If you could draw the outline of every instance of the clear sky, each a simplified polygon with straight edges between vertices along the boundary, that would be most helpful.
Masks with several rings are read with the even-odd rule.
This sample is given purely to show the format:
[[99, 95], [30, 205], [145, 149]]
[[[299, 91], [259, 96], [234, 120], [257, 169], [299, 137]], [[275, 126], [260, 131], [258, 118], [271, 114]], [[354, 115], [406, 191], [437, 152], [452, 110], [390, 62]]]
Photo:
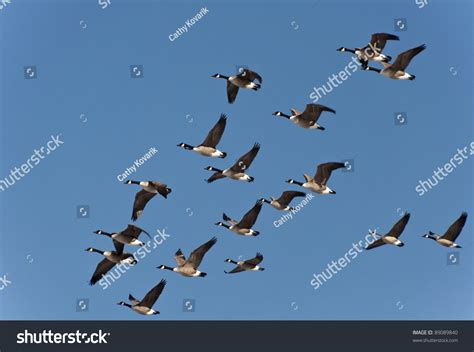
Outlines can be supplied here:
[[[422, 197], [414, 188], [473, 140], [472, 107], [472, 1], [431, 1], [421, 9], [414, 0], [388, 1], [264, 1], [256, 2], [136, 1], [114, 0], [103, 10], [96, 1], [13, 1], [0, 10], [1, 41], [1, 142], [0, 179], [8, 176], [12, 168], [22, 166], [36, 150], [58, 134], [64, 143], [1, 195], [0, 276], [12, 281], [0, 291], [0, 317], [4, 319], [144, 319], [116, 303], [131, 294], [139, 298], [164, 277], [169, 282], [155, 307], [161, 314], [150, 319], [473, 319], [473, 161], [468, 159]], [[111, 240], [93, 234], [93, 230], [119, 231], [129, 223], [134, 196], [139, 188], [118, 182], [117, 177], [153, 147], [159, 151], [132, 174], [130, 178], [160, 180], [173, 189], [167, 200], [157, 197], [149, 203], [137, 224], [153, 234], [162, 229], [171, 236], [107, 289], [87, 284], [101, 256], [84, 252], [84, 248], [112, 249]], [[364, 46], [375, 31], [400, 35], [400, 41], [387, 43], [385, 53], [395, 58], [398, 53], [424, 43], [428, 48], [414, 59], [407, 70], [416, 76], [415, 81], [394, 81], [371, 72], [358, 71], [318, 102], [337, 110], [336, 116], [326, 112], [319, 121], [327, 130], [305, 130], [271, 114], [276, 110], [303, 109], [313, 88], [324, 84], [350, 62], [351, 54], [335, 51], [340, 47]], [[214, 225], [224, 212], [238, 219], [260, 198], [274, 196], [296, 187], [283, 182], [289, 178], [301, 179], [303, 173], [313, 174], [318, 163], [354, 159], [354, 172], [335, 171], [329, 183], [337, 195], [316, 196], [286, 223], [277, 228], [273, 225], [283, 214], [265, 204], [255, 227], [262, 235], [254, 238], [242, 238]], [[310, 284], [314, 274], [322, 272], [374, 228], [386, 233], [405, 210], [413, 214], [402, 236], [405, 247], [384, 246], [358, 255], [351, 263], [316, 290]], [[213, 236], [219, 238], [200, 266], [209, 276], [191, 279], [156, 269], [159, 264], [172, 265], [174, 252], [180, 247], [186, 255]], [[256, 178], [251, 184], [226, 179], [207, 185], [205, 166], [228, 167], [257, 141], [263, 146], [248, 173]], [[234, 105], [227, 104], [224, 81], [211, 78], [212, 73], [234, 74], [237, 65], [246, 65], [264, 77], [261, 91], [240, 91]], [[219, 148], [229, 153], [226, 159], [208, 159], [176, 147], [177, 143], [199, 144], [223, 112], [228, 115], [227, 127]], [[458, 242], [464, 248], [452, 251], [420, 236], [429, 230], [443, 233], [464, 210], [470, 214]], [[258, 250], [263, 254], [265, 271], [227, 275], [222, 271], [233, 268], [224, 259], [252, 258]], [[210, 11], [173, 42], [168, 37], [204, 7]], [[142, 65], [144, 78], [131, 78], [130, 65]], [[394, 113], [406, 111], [408, 124], [396, 126]], [[90, 218], [77, 218], [77, 206], [90, 206]], [[77, 299], [89, 299], [88, 312], [76, 312]], [[183, 312], [183, 299], [195, 299], [195, 312]], [[394, 19], [406, 18], [406, 31], [395, 32]], [[25, 79], [24, 69], [36, 65], [37, 79]], [[461, 254], [455, 264], [447, 265], [450, 252]]]

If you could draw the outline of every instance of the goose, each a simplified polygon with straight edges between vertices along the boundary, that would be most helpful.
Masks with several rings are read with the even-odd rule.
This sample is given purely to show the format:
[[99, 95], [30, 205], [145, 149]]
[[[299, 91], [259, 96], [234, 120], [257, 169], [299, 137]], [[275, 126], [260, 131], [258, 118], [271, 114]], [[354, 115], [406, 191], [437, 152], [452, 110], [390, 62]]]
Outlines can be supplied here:
[[89, 252], [93, 252], [101, 254], [104, 258], [97, 266], [89, 283], [91, 286], [95, 284], [109, 271], [117, 264], [125, 264], [136, 265], [137, 261], [132, 254], [123, 252], [124, 245], [115, 241], [113, 242], [117, 251], [103, 251], [90, 247], [85, 250]]
[[138, 181], [128, 180], [123, 183], [128, 184], [134, 184], [142, 186], [142, 190], [136, 193], [131, 220], [135, 221], [139, 218], [143, 211], [146, 205], [155, 195], [159, 193], [165, 198], [167, 198], [167, 195], [172, 192], [171, 188], [168, 188], [166, 184], [161, 183], [157, 181]]
[[153, 315], [160, 314], [160, 312], [156, 310], [152, 309], [153, 306], [157, 300], [160, 296], [163, 290], [166, 285], [166, 280], [162, 279], [158, 284], [149, 291], [141, 301], [138, 300], [130, 294], [129, 296], [129, 300], [131, 304], [126, 303], [122, 301], [116, 304], [120, 305], [125, 306], [131, 309], [137, 313], [144, 315]]
[[262, 201], [269, 204], [273, 207], [278, 210], [287, 211], [293, 210], [293, 208], [289, 206], [290, 202], [296, 197], [304, 197], [307, 195], [303, 192], [295, 191], [284, 191], [278, 199], [271, 197], [270, 196], [271, 200], [266, 200], [268, 199], [262, 198], [261, 201]]
[[192, 150], [203, 156], [211, 157], [226, 158], [227, 153], [218, 150], [216, 147], [220, 141], [225, 129], [226, 125], [226, 114], [222, 113], [218, 121], [208, 134], [206, 138], [200, 145], [196, 146], [192, 146], [185, 143], [181, 143], [176, 145], [186, 150]]
[[333, 112], [335, 115], [336, 111], [330, 108], [323, 105], [310, 103], [306, 105], [304, 112], [301, 112], [295, 109], [291, 109], [291, 116], [279, 111], [274, 112], [273, 115], [277, 116], [281, 116], [287, 118], [295, 124], [303, 128], [310, 129], [314, 129], [325, 130], [325, 128], [316, 123], [317, 122], [322, 112], [324, 111]]
[[461, 246], [455, 243], [456, 238], [458, 237], [462, 230], [464, 226], [467, 219], [467, 213], [463, 212], [459, 218], [450, 226], [443, 236], [437, 235], [430, 231], [426, 234], [421, 237], [428, 238], [434, 240], [441, 245], [446, 247], [453, 248], [462, 248]]
[[237, 180], [252, 182], [254, 181], [254, 177], [250, 176], [245, 173], [250, 166], [260, 149], [260, 144], [255, 143], [251, 150], [249, 150], [246, 154], [242, 156], [236, 161], [232, 167], [223, 170], [210, 166], [206, 167], [205, 170], [212, 171], [215, 173], [207, 180], [205, 180], [209, 183], [213, 182], [219, 179], [226, 177]]
[[385, 62], [382, 62], [384, 69], [379, 69], [367, 66], [363, 69], [370, 71], [374, 71], [384, 76], [397, 80], [414, 80], [415, 76], [404, 71], [415, 56], [421, 52], [427, 47], [423, 44], [415, 48], [410, 49], [398, 55], [396, 59], [393, 64], [389, 64]]
[[335, 194], [337, 193], [326, 185], [331, 175], [332, 171], [340, 168], [344, 168], [346, 164], [339, 162], [329, 162], [327, 163], [319, 164], [314, 178], [308, 175], [309, 174], [304, 174], [305, 181], [304, 183], [296, 181], [292, 179], [285, 181], [290, 184], [295, 184], [307, 189], [315, 193], [322, 194]]
[[150, 234], [144, 230], [132, 224], [128, 224], [126, 229], [116, 233], [109, 233], [102, 230], [97, 230], [93, 232], [97, 234], [106, 236], [119, 243], [135, 246], [144, 246], [144, 243], [138, 239], [141, 233], [145, 233], [151, 240]]
[[233, 232], [239, 235], [250, 236], [259, 236], [259, 231], [252, 230], [252, 227], [255, 223], [263, 205], [263, 201], [259, 200], [242, 218], [239, 222], [229, 217], [223, 212], [223, 219], [226, 223], [221, 222], [217, 222], [215, 225], [224, 227]]
[[404, 230], [410, 218], [410, 213], [406, 213], [391, 229], [387, 234], [383, 235], [377, 235], [381, 237], [374, 242], [368, 245], [365, 249], [368, 250], [381, 246], [385, 244], [389, 244], [394, 245], [400, 247], [404, 246], [403, 242], [398, 239]]
[[362, 48], [349, 49], [344, 47], [340, 47], [337, 51], [345, 52], [349, 52], [355, 54], [358, 58], [363, 67], [367, 66], [369, 60], [373, 61], [384, 62], [388, 62], [392, 59], [390, 56], [382, 54], [382, 52], [388, 40], [399, 40], [399, 37], [395, 35], [386, 33], [374, 33], [371, 37], [370, 43]]
[[239, 261], [237, 262], [231, 259], [226, 259], [225, 262], [231, 263], [237, 265], [234, 269], [229, 272], [225, 271], [223, 271], [227, 274], [231, 274], [246, 271], [261, 271], [265, 270], [264, 268], [259, 266], [263, 259], [263, 255], [262, 254], [257, 252], [256, 257], [243, 261]]
[[204, 256], [212, 247], [217, 241], [217, 237], [214, 237], [193, 251], [192, 251], [190, 256], [186, 261], [186, 259], [180, 248], [175, 254], [175, 259], [177, 263], [177, 266], [173, 268], [165, 265], [161, 265], [156, 268], [163, 270], [168, 270], [173, 271], [182, 275], [186, 277], [205, 277], [207, 273], [199, 271], [198, 268], [201, 263]]
[[[231, 76], [227, 76], [219, 74], [215, 74], [210, 77], [217, 78], [221, 78], [227, 80], [227, 93], [228, 101], [231, 105], [235, 101], [239, 88], [243, 88], [250, 89], [257, 91], [261, 88], [262, 78], [259, 74], [255, 72], [248, 69], [243, 69], [239, 74]], [[254, 83], [255, 79], [260, 83]]]

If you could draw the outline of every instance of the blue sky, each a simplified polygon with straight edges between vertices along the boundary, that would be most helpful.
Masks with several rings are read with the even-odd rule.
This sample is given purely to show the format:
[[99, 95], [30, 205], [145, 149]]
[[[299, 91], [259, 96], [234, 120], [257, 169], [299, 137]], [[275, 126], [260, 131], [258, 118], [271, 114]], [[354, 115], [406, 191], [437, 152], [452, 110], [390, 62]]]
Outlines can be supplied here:
[[[162, 313], [150, 319], [473, 319], [472, 160], [467, 160], [436, 187], [421, 197], [414, 191], [420, 179], [426, 179], [472, 140], [472, 2], [459, 0], [431, 2], [421, 10], [414, 1], [214, 2], [114, 1], [103, 10], [96, 1], [13, 1], [0, 11], [2, 56], [0, 73], [1, 91], [1, 179], [27, 160], [35, 149], [45, 145], [52, 136], [61, 134], [64, 145], [43, 159], [30, 173], [0, 195], [1, 217], [0, 275], [6, 275], [12, 284], [0, 291], [0, 317], [4, 319], [144, 319], [115, 303], [132, 294], [140, 298], [163, 277], [169, 282], [155, 307]], [[154, 146], [159, 152], [137, 170], [132, 179], [158, 179], [174, 189], [168, 199], [152, 199], [137, 224], [153, 234], [164, 228], [170, 237], [106, 291], [87, 283], [101, 257], [83, 250], [88, 247], [112, 249], [111, 241], [91, 233], [98, 228], [115, 232], [128, 225], [136, 187], [121, 184], [116, 177]], [[428, 46], [408, 67], [417, 78], [413, 81], [393, 81], [370, 72], [357, 72], [318, 102], [336, 109], [337, 115], [325, 113], [320, 120], [326, 131], [304, 130], [271, 113], [277, 110], [303, 109], [313, 88], [322, 85], [350, 62], [350, 54], [335, 51], [340, 47], [364, 46], [374, 31], [399, 34], [401, 41], [387, 43], [386, 54], [393, 55], [424, 43]], [[354, 159], [354, 172], [335, 171], [328, 185], [338, 192], [333, 196], [316, 196], [292, 220], [277, 228], [272, 224], [283, 214], [265, 205], [255, 226], [262, 234], [255, 238], [242, 238], [214, 225], [224, 212], [238, 219], [261, 197], [278, 196], [283, 190], [298, 189], [283, 182], [289, 178], [302, 179], [302, 173], [313, 174], [318, 163]], [[405, 248], [384, 246], [364, 253], [316, 291], [309, 285], [314, 273], [322, 272], [331, 261], [340, 258], [373, 227], [386, 233], [406, 209], [413, 215], [402, 237]], [[186, 254], [215, 235], [219, 239], [201, 264], [207, 278], [191, 279], [155, 269], [160, 264], [172, 265], [174, 252], [180, 247]], [[207, 185], [205, 166], [227, 167], [258, 141], [262, 147], [249, 172], [257, 180], [250, 184], [223, 179]], [[223, 111], [229, 118], [220, 147], [229, 154], [225, 160], [204, 158], [176, 147], [179, 142], [200, 143]], [[213, 73], [233, 74], [239, 64], [249, 66], [264, 77], [261, 91], [240, 91], [234, 105], [227, 104], [224, 81], [210, 78]], [[458, 265], [447, 265], [448, 249], [420, 237], [427, 231], [442, 232], [465, 210], [470, 216], [458, 241], [461, 246]], [[257, 251], [263, 253], [265, 271], [225, 276], [223, 271], [231, 268], [223, 259], [252, 258]], [[168, 37], [204, 7], [210, 12], [172, 43]], [[143, 65], [144, 78], [132, 80], [129, 66]], [[396, 127], [393, 114], [406, 111], [409, 124]], [[84, 297], [90, 301], [88, 312], [76, 312], [76, 301]], [[89, 205], [90, 218], [77, 219], [76, 206]], [[24, 66], [36, 66], [38, 79], [24, 79]], [[407, 18], [407, 31], [395, 32], [394, 19]], [[195, 299], [195, 312], [183, 312], [183, 299]]]

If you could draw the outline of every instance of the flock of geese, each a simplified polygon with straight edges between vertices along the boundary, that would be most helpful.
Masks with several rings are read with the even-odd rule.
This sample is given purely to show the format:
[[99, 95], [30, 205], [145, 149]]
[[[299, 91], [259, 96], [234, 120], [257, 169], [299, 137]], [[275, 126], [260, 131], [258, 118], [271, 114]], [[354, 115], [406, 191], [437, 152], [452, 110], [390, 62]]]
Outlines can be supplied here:
[[[342, 52], [349, 52], [357, 56], [363, 69], [377, 72], [389, 78], [400, 80], [413, 80], [415, 76], [405, 71], [412, 58], [424, 50], [426, 46], [422, 45], [399, 54], [391, 65], [391, 57], [382, 53], [388, 40], [399, 40], [398, 36], [385, 33], [374, 33], [369, 44], [362, 48], [349, 49], [344, 47], [337, 49]], [[86, 251], [98, 253], [105, 258], [97, 265], [89, 284], [93, 285], [118, 263], [133, 265], [138, 262], [131, 253], [124, 252], [124, 246], [145, 246], [144, 242], [139, 239], [142, 233], [151, 238], [150, 233], [130, 223], [125, 230], [110, 233], [102, 230], [95, 231], [96, 234], [110, 237], [116, 250], [103, 251], [90, 247]], [[294, 198], [307, 196], [304, 192], [289, 190], [283, 192], [279, 198], [260, 198], [246, 214], [238, 221], [223, 213], [222, 220], [214, 224], [242, 236], [257, 236], [261, 233], [253, 228], [264, 203], [268, 204], [279, 211], [289, 211], [293, 209], [290, 205]], [[217, 243], [217, 238], [213, 237], [190, 253], [188, 259], [179, 248], [175, 255], [176, 266], [159, 265], [158, 269], [172, 271], [186, 277], [204, 277], [208, 274], [198, 269], [205, 255]], [[228, 168], [220, 169], [210, 165], [204, 169], [214, 173], [207, 179], [208, 184], [224, 178], [253, 183], [254, 177], [246, 174], [260, 149], [260, 144], [255, 143], [250, 150], [239, 158]], [[339, 162], [327, 162], [318, 165], [314, 177], [304, 173], [304, 183], [290, 178], [286, 182], [318, 194], [337, 194], [327, 185], [333, 171], [344, 168], [346, 164]], [[221, 114], [218, 120], [201, 144], [195, 145], [180, 142], [177, 146], [205, 157], [226, 158], [227, 153], [217, 148], [225, 130], [227, 121], [227, 114]], [[141, 181], [127, 180], [124, 184], [140, 186], [141, 190], [135, 194], [131, 219], [136, 222], [142, 214], [148, 202], [158, 194], [166, 199], [172, 191], [166, 184], [156, 181]], [[226, 80], [227, 99], [231, 105], [235, 101], [240, 88], [258, 91], [261, 87], [263, 77], [247, 68], [241, 70], [238, 74], [230, 76], [215, 73], [212, 77]], [[291, 115], [276, 110], [273, 115], [285, 118], [302, 128], [325, 130], [318, 122], [322, 112], [337, 113], [334, 109], [318, 104], [307, 104], [303, 112], [291, 108]], [[153, 306], [167, 284], [164, 278], [140, 300], [129, 294], [129, 303], [122, 301], [117, 304], [125, 306], [140, 314], [147, 315], [160, 314]], [[438, 235], [430, 231], [422, 237], [431, 239], [443, 246], [451, 248], [461, 248], [455, 242], [467, 219], [467, 213], [463, 212], [459, 218], [453, 223], [443, 235]], [[373, 232], [379, 237], [376, 241], [367, 246], [368, 250], [387, 244], [400, 247], [404, 245], [400, 238], [410, 218], [410, 213], [405, 213], [385, 236]], [[255, 257], [247, 260], [237, 261], [226, 258], [225, 262], [236, 265], [232, 270], [223, 272], [230, 274], [246, 271], [261, 271], [265, 269], [259, 265], [263, 260], [263, 255], [257, 252]], [[379, 62], [384, 66], [381, 70], [367, 65], [370, 61]]]

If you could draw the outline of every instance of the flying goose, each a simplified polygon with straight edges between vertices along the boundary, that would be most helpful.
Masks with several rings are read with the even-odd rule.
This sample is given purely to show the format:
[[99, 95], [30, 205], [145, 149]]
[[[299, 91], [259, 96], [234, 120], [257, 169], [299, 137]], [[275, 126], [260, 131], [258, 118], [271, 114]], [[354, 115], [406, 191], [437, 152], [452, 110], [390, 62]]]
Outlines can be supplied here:
[[[231, 76], [226, 76], [219, 74], [215, 74], [210, 77], [217, 78], [227, 79], [227, 93], [228, 101], [231, 105], [235, 101], [239, 88], [243, 88], [250, 89], [257, 91], [261, 88], [262, 78], [259, 74], [248, 69], [243, 69], [239, 74]], [[253, 83], [256, 79], [259, 83]]]
[[364, 68], [365, 70], [374, 71], [382, 75], [393, 79], [400, 80], [414, 80], [415, 76], [404, 71], [415, 56], [421, 52], [426, 48], [425, 43], [415, 48], [410, 49], [398, 55], [396, 59], [393, 64], [389, 64], [383, 61], [382, 63], [384, 67], [382, 70], [368, 66]]
[[257, 252], [256, 257], [243, 261], [239, 261], [237, 262], [231, 259], [226, 259], [225, 262], [231, 263], [237, 265], [234, 269], [229, 272], [225, 271], [223, 271], [227, 274], [229, 274], [236, 273], [244, 271], [263, 271], [264, 269], [265, 268], [259, 266], [258, 264], [262, 262], [263, 258], [262, 254]]
[[229, 217], [224, 213], [223, 215], [223, 219], [226, 223], [221, 222], [217, 222], [215, 225], [224, 227], [233, 232], [240, 235], [249, 236], [259, 236], [259, 231], [252, 230], [252, 227], [255, 223], [263, 205], [263, 201], [259, 199], [256, 203], [253, 208], [248, 211], [242, 218], [239, 222]]
[[107, 236], [111, 238], [112, 240], [123, 244], [135, 246], [144, 246], [144, 243], [138, 239], [141, 233], [145, 233], [151, 240], [150, 234], [144, 230], [134, 225], [129, 224], [126, 229], [116, 233], [110, 233], [100, 230], [93, 231], [94, 233]]
[[277, 116], [281, 116], [287, 118], [295, 124], [303, 128], [310, 129], [314, 129], [325, 130], [325, 128], [316, 123], [317, 122], [322, 112], [324, 111], [333, 112], [335, 115], [336, 111], [330, 108], [323, 105], [310, 103], [306, 105], [304, 112], [301, 112], [295, 109], [291, 109], [291, 116], [279, 111], [274, 112], [273, 115]]
[[391, 229], [387, 234], [383, 235], [377, 235], [381, 237], [380, 238], [366, 247], [365, 249], [368, 250], [387, 244], [395, 245], [399, 247], [405, 246], [403, 242], [398, 239], [404, 230], [410, 218], [410, 214], [406, 213]]
[[130, 294], [129, 296], [129, 300], [131, 304], [126, 303], [122, 301], [116, 304], [128, 307], [134, 311], [140, 314], [145, 315], [153, 315], [160, 314], [160, 312], [153, 309], [152, 308], [158, 298], [161, 294], [166, 284], [166, 280], [163, 279], [146, 294], [144, 298], [140, 301], [135, 298]]
[[383, 55], [382, 52], [388, 40], [399, 40], [399, 37], [395, 35], [386, 33], [374, 33], [371, 37], [370, 43], [362, 48], [349, 49], [344, 47], [342, 47], [336, 50], [343, 52], [349, 52], [355, 54], [358, 58], [363, 67], [367, 66], [369, 59], [370, 61], [389, 62], [392, 58], [389, 56]]
[[291, 184], [295, 184], [303, 187], [313, 192], [321, 194], [335, 194], [337, 193], [326, 185], [331, 175], [332, 171], [340, 168], [344, 168], [346, 164], [339, 162], [328, 162], [317, 166], [317, 170], [314, 178], [304, 173], [305, 183], [299, 182], [292, 179], [287, 180], [286, 182]]
[[177, 265], [175, 268], [164, 265], [156, 267], [163, 270], [170, 270], [178, 273], [184, 276], [189, 277], [205, 277], [207, 273], [199, 271], [198, 268], [201, 263], [204, 256], [207, 252], [217, 241], [216, 237], [213, 238], [196, 249], [192, 251], [190, 256], [186, 261], [186, 259], [180, 248], [175, 254], [175, 258]]
[[293, 210], [293, 208], [289, 206], [290, 202], [296, 197], [304, 197], [307, 195], [303, 192], [295, 191], [284, 191], [278, 199], [271, 197], [270, 196], [271, 200], [266, 200], [268, 199], [262, 198], [261, 201], [262, 201], [269, 204], [273, 207], [278, 210], [286, 211]]
[[427, 234], [423, 235], [423, 237], [428, 238], [434, 240], [441, 245], [446, 247], [453, 248], [461, 248], [461, 246], [455, 243], [456, 238], [458, 237], [462, 230], [464, 226], [467, 219], [467, 213], [463, 212], [459, 218], [450, 226], [443, 236], [437, 235], [431, 231]]
[[124, 184], [134, 184], [142, 186], [142, 190], [138, 192], [135, 197], [131, 220], [135, 221], [139, 218], [144, 209], [146, 205], [155, 195], [159, 193], [165, 198], [167, 198], [167, 195], [172, 192], [171, 188], [168, 188], [166, 184], [161, 183], [157, 181], [137, 181], [127, 180]]
[[137, 261], [131, 253], [123, 253], [124, 245], [115, 241], [113, 242], [117, 251], [102, 251], [91, 247], [86, 249], [86, 251], [91, 252], [99, 253], [105, 257], [97, 266], [91, 279], [89, 283], [91, 286], [98, 282], [103, 276], [117, 264], [124, 263], [133, 265], [137, 263]]
[[250, 182], [254, 181], [254, 177], [249, 176], [245, 172], [250, 166], [257, 154], [260, 149], [260, 144], [255, 143], [251, 150], [237, 160], [232, 167], [223, 170], [210, 166], [206, 167], [205, 170], [214, 171], [214, 173], [206, 182], [210, 183], [222, 178], [227, 177], [237, 180], [245, 181]]
[[185, 143], [181, 143], [176, 145], [187, 150], [192, 150], [203, 156], [225, 158], [227, 153], [220, 151], [216, 148], [221, 139], [225, 129], [226, 125], [226, 114], [222, 113], [218, 121], [210, 131], [204, 141], [200, 145], [196, 146], [192, 146]]

